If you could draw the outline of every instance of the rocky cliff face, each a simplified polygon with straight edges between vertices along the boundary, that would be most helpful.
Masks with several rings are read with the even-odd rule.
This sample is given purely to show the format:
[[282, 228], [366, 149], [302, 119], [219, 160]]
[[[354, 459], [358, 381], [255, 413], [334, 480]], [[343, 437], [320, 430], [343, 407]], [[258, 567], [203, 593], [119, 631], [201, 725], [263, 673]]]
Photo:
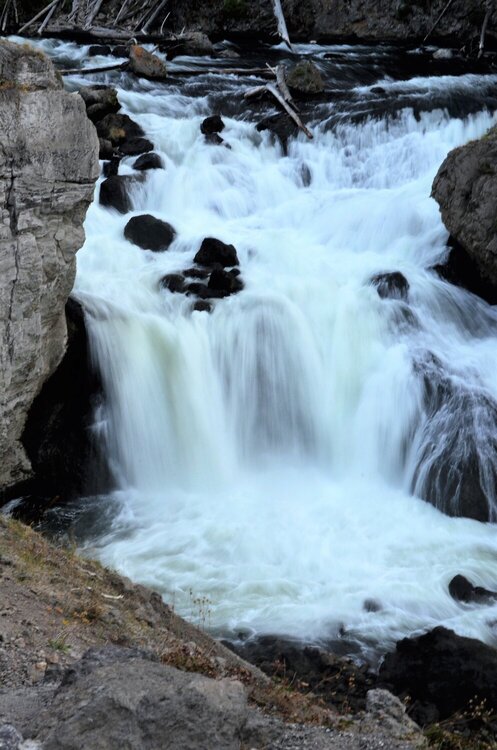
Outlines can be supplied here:
[[86, 116], [83, 101], [79, 96], [64, 92], [62, 84], [48, 59], [31, 49], [0, 41], [0, 333], [2, 344], [0, 355], [0, 487], [6, 487], [29, 477], [31, 468], [20, 440], [29, 408], [45, 381], [58, 365], [64, 353], [67, 333], [64, 307], [73, 285], [75, 270], [75, 253], [83, 243], [84, 237], [82, 226], [98, 174], [98, 141], [95, 129]]
[[[281, 0], [291, 37], [297, 35], [309, 39], [316, 39], [339, 36], [353, 36], [359, 39], [391, 39], [411, 41], [415, 38], [423, 38], [432, 28], [447, 4], [445, 0], [354, 0]], [[172, 11], [171, 18], [175, 28], [197, 28], [209, 33], [217, 33], [238, 31], [271, 32], [275, 30], [275, 23], [272, 14], [272, 3], [268, 0], [219, 0], [203, 1], [177, 0]], [[455, 0], [435, 28], [435, 36], [439, 38], [456, 37], [465, 40], [479, 31], [485, 14], [485, 3], [481, 0]], [[491, 23], [497, 22], [497, 8], [493, 14]]]
[[[497, 127], [493, 127], [481, 140], [472, 142], [449, 153], [439, 170], [433, 185], [433, 196], [439, 204], [444, 223], [459, 247], [466, 253], [480, 277], [480, 285], [474, 284], [472, 290], [488, 298], [488, 294], [482, 293], [478, 285], [497, 290]], [[460, 282], [467, 286], [463, 277]], [[497, 299], [488, 299], [494, 303]], [[464, 271], [465, 277], [469, 273]]]

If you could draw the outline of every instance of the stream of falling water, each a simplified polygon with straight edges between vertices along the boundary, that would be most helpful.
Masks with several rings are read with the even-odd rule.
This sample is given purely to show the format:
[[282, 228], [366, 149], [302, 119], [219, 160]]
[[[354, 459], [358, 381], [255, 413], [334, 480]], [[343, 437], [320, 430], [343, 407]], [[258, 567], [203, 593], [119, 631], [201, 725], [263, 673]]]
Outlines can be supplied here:
[[[230, 76], [206, 77], [204, 85], [134, 83], [122, 74], [99, 78], [117, 85], [122, 109], [141, 125], [166, 165], [132, 190], [133, 215], [147, 212], [174, 225], [178, 237], [167, 253], [146, 252], [124, 240], [123, 229], [129, 218], [93, 203], [86, 219], [87, 242], [78, 254], [76, 294], [86, 307], [94, 352], [108, 398], [98, 417], [106, 451], [119, 487], [99, 503], [114, 508], [110, 525], [86, 544], [103, 562], [156, 589], [184, 615], [194, 618], [208, 613], [208, 623], [216, 634], [279, 633], [323, 641], [341, 638], [363, 649], [384, 649], [404, 635], [442, 624], [459, 632], [496, 643], [497, 605], [465, 606], [449, 597], [447, 584], [458, 572], [491, 589], [497, 582], [497, 539], [494, 525], [446, 516], [424, 500], [434, 465], [458, 466], [469, 449], [476, 452], [480, 478], [495, 519], [497, 499], [493, 483], [497, 429], [487, 405], [497, 402], [497, 313], [483, 301], [439, 278], [432, 268], [445, 257], [447, 236], [430, 193], [434, 175], [449, 150], [483, 134], [496, 119], [483, 105], [458, 118], [445, 107], [418, 112], [407, 102], [393, 115], [331, 120], [337, 105], [318, 105], [311, 143], [301, 136], [290, 141], [287, 155], [267, 132], [257, 133], [252, 119], [233, 109], [244, 91], [241, 81]], [[216, 301], [212, 314], [192, 310], [192, 299], [160, 288], [163, 275], [190, 267], [203, 237], [212, 236], [236, 246], [245, 287], [239, 295]], [[497, 77], [469, 75], [392, 81], [377, 74], [388, 100], [470, 97], [496, 84]], [[408, 300], [381, 299], [370, 281], [373, 274], [399, 270], [409, 282]], [[226, 148], [206, 144], [198, 127], [214, 103], [224, 116]], [[44, 41], [52, 55], [82, 60], [85, 48]], [[441, 403], [433, 413], [426, 406], [426, 378], [439, 387]], [[356, 108], [368, 95], [370, 83], [349, 88]], [[301, 48], [321, 61], [325, 74], [324, 48]], [[130, 157], [122, 162], [119, 173], [134, 174]], [[194, 600], [206, 598], [202, 614]], [[89, 79], [74, 77], [72, 87]], [[457, 486], [449, 502], [458, 503]]]

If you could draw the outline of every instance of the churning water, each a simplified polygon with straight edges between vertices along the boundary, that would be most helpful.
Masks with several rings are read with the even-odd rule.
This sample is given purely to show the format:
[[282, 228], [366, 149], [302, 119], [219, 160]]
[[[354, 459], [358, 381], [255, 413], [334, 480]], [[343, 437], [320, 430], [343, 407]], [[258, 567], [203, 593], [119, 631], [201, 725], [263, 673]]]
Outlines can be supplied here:
[[[381, 63], [388, 50], [304, 47], [299, 52], [314, 55], [327, 78], [334, 103], [316, 105], [311, 120], [314, 141], [301, 136], [289, 142], [287, 155], [268, 133], [255, 131], [256, 118], [243, 103], [243, 90], [255, 80], [209, 75], [168, 85], [133, 81], [122, 73], [98, 78], [117, 86], [122, 106], [144, 129], [166, 165], [132, 190], [133, 215], [147, 212], [174, 225], [178, 237], [167, 253], [146, 252], [124, 240], [123, 229], [130, 218], [93, 204], [86, 219], [86, 243], [78, 254], [76, 294], [85, 307], [95, 356], [108, 399], [97, 415], [98, 427], [119, 488], [99, 503], [116, 508], [110, 526], [86, 545], [107, 564], [156, 589], [182, 613], [196, 618], [196, 598], [207, 597], [211, 628], [223, 634], [278, 632], [308, 639], [356, 642], [365, 651], [385, 648], [404, 635], [440, 624], [490, 642], [497, 642], [497, 603], [474, 607], [453, 602], [446, 586], [458, 572], [491, 589], [497, 582], [497, 536], [493, 525], [444, 515], [422, 497], [457, 511], [462, 467], [472, 462], [496, 520], [497, 496], [494, 484], [497, 432], [494, 409], [497, 402], [497, 311], [467, 292], [444, 282], [431, 268], [445, 258], [447, 235], [429, 191], [437, 170], [449, 150], [483, 134], [495, 120], [486, 104], [497, 77], [473, 75], [394, 79]], [[239, 295], [216, 301], [212, 314], [192, 310], [192, 299], [160, 288], [163, 275], [187, 269], [206, 235], [236, 245], [245, 288]], [[409, 282], [408, 300], [379, 298], [372, 275], [399, 270]], [[224, 115], [226, 148], [206, 144], [198, 126], [214, 109]], [[43, 42], [51, 54], [64, 60], [83, 59], [85, 49], [63, 43]], [[177, 60], [174, 67], [216, 64], [212, 61]], [[122, 161], [120, 173], [133, 173], [131, 157]], [[88, 77], [73, 77], [69, 85], [88, 83]], [[369, 89], [375, 82], [383, 88], [374, 96]]]

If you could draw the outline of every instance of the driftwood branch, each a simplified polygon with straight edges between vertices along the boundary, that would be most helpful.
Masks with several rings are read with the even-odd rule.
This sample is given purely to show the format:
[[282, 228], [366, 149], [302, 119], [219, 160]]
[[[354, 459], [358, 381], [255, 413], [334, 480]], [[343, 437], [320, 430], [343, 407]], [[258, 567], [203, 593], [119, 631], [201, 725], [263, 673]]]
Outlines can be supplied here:
[[169, 0], [161, 0], [157, 5], [153, 11], [149, 18], [141, 30], [141, 33], [146, 34], [151, 26], [154, 22], [157, 17], [162, 10], [167, 4]]
[[41, 18], [53, 8], [60, 0], [53, 0], [46, 6], [30, 20], [19, 29], [17, 33], [21, 35], [24, 31]]
[[274, 14], [277, 22], [278, 33], [279, 35], [287, 45], [290, 50], [293, 51], [291, 43], [289, 37], [285, 19], [282, 8], [281, 0], [272, 0]]
[[259, 96], [266, 93], [271, 94], [285, 111], [290, 118], [294, 121], [297, 126], [309, 139], [313, 139], [313, 135], [297, 114], [285, 100], [280, 92], [273, 83], [269, 83], [264, 85], [253, 87], [245, 92], [244, 97], [247, 99]]
[[487, 10], [483, 23], [481, 31], [479, 46], [478, 58], [481, 58], [484, 52], [485, 42], [485, 38], [487, 29], [491, 14], [491, 10]]
[[91, 68], [79, 68], [62, 70], [58, 71], [61, 75], [84, 75], [96, 73], [105, 72], [113, 70], [125, 70], [129, 64], [129, 60], [123, 63]]
[[428, 33], [423, 40], [423, 44], [425, 43], [435, 30], [439, 23], [445, 15], [449, 9], [453, 2], [453, 0], [448, 0], [446, 5], [436, 20], [434, 24]]
[[83, 28], [86, 30], [91, 28], [93, 21], [98, 14], [100, 10], [104, 0], [96, 0], [93, 5], [87, 17]]
[[50, 20], [54, 14], [58, 6], [59, 2], [59, 0], [57, 0], [57, 1], [52, 7], [47, 14], [44, 20], [38, 29], [38, 34], [41, 35], [48, 24]]

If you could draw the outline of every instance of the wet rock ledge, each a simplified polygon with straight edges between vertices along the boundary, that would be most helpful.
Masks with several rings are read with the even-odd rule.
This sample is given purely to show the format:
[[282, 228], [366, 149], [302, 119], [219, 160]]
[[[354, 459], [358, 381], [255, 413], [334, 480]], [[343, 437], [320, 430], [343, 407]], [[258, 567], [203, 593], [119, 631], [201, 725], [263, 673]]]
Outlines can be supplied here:
[[43, 384], [58, 366], [65, 352], [67, 333], [65, 305], [73, 285], [75, 273], [75, 254], [84, 242], [83, 221], [92, 197], [99, 169], [97, 133], [86, 115], [82, 99], [63, 90], [62, 81], [47, 58], [29, 47], [16, 45], [0, 40], [0, 332], [2, 343], [0, 351], [0, 487], [7, 488], [32, 476], [32, 468], [21, 439], [28, 412]]

